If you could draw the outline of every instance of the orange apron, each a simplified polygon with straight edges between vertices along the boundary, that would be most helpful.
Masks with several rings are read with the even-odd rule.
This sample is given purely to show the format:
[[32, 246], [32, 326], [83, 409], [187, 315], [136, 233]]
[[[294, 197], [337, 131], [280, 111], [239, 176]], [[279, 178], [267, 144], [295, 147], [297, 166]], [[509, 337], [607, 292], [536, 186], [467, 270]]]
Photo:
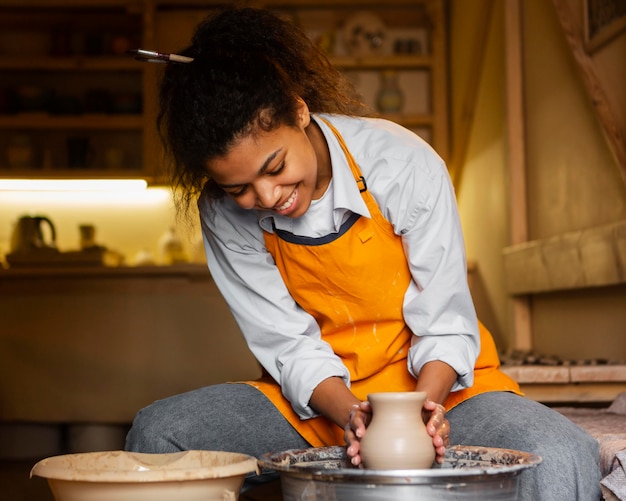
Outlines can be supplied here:
[[[384, 218], [373, 196], [364, 188], [362, 195], [371, 215], [371, 219], [356, 216], [345, 222], [337, 237], [326, 243], [310, 245], [284, 240], [290, 236], [279, 231], [265, 234], [266, 247], [273, 257], [285, 283], [294, 300], [318, 321], [323, 340], [329, 343], [348, 369], [351, 377], [351, 390], [359, 400], [366, 400], [368, 393], [382, 391], [413, 391], [417, 382], [407, 369], [407, 360], [412, 334], [403, 318], [403, 301], [411, 276], [400, 237], [394, 234], [391, 224]], [[519, 386], [501, 371], [495, 344], [489, 332], [479, 323], [481, 350], [475, 366], [474, 385], [470, 388], [451, 393], [444, 403], [447, 409], [477, 394], [489, 391], [511, 391], [519, 393]], [[290, 404], [283, 396], [279, 385], [269, 377], [245, 382], [261, 390], [305, 439], [314, 447], [343, 444], [343, 430], [322, 416], [303, 421], [293, 410]], [[335, 128], [327, 122], [339, 141], [356, 181], [362, 180], [360, 170]]]

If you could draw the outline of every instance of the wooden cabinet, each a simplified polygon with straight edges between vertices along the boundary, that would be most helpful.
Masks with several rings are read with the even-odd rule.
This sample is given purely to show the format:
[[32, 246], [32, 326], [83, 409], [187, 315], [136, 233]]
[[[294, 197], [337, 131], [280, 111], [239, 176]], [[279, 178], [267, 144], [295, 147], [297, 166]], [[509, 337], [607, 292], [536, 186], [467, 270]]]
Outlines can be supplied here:
[[0, 403], [0, 421], [52, 423], [129, 423], [139, 409], [156, 400], [211, 384], [259, 378], [261, 372], [207, 268], [202, 265], [180, 265], [164, 267], [67, 268], [0, 271]]
[[[373, 113], [399, 123], [413, 130], [433, 145], [439, 154], [446, 160], [449, 155], [445, 0], [393, 0], [383, 3], [372, 0], [361, 0], [357, 3], [346, 0], [261, 0], [254, 4], [273, 10], [301, 26], [327, 53], [331, 62], [349, 76]], [[211, 12], [210, 1], [195, 1], [161, 0], [156, 2], [155, 27], [155, 42], [160, 50], [167, 52], [177, 51], [188, 44], [195, 26]], [[393, 108], [398, 99], [392, 95], [390, 106], [380, 106], [379, 101], [383, 94], [385, 79], [398, 85], [401, 94], [398, 109]]]
[[331, 62], [351, 78], [368, 106], [375, 113], [413, 130], [433, 145], [442, 157], [448, 157], [447, 64], [444, 2], [440, 0], [392, 0], [383, 3], [378, 1], [342, 2], [318, 2], [307, 4], [300, 2], [276, 2], [275, 8], [290, 16], [308, 32], [311, 38], [327, 50]]
[[[142, 177], [154, 182], [161, 181], [161, 151], [155, 127], [158, 65], [139, 63], [125, 54], [127, 48], [142, 47], [166, 52], [178, 50], [187, 44], [197, 23], [219, 4], [210, 0], [3, 0], [0, 9], [0, 177], [75, 177], [108, 178]], [[330, 60], [350, 77], [374, 113], [411, 128], [431, 143], [445, 159], [448, 155], [448, 121], [444, 0], [392, 0], [382, 5], [371, 0], [362, 0], [357, 4], [347, 1], [266, 0], [253, 5], [270, 8], [300, 24], [328, 53]]]
[[114, 1], [74, 2], [7, 1], [0, 5], [0, 150], [0, 177], [143, 177], [151, 174], [144, 154], [147, 147], [145, 87], [153, 84], [147, 81], [145, 67], [126, 55], [126, 49], [147, 43], [146, 32], [148, 13], [142, 3]]

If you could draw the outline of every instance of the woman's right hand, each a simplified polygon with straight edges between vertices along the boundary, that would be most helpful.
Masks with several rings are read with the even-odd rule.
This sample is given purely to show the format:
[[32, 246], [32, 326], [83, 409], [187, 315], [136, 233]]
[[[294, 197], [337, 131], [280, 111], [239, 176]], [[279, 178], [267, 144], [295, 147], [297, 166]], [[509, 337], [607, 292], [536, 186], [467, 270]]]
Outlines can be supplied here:
[[[344, 429], [344, 438], [346, 445], [346, 453], [351, 462], [355, 466], [359, 466], [362, 462], [360, 455], [360, 442], [366, 432], [367, 427], [370, 423], [372, 418], [372, 409], [369, 401], [365, 401], [358, 404], [354, 404], [349, 414], [349, 420]], [[443, 463], [446, 448], [449, 444], [449, 438], [450, 426], [448, 421], [445, 416], [446, 412], [444, 407], [427, 399], [424, 405], [426, 428], [428, 432], [433, 438], [433, 444], [436, 454], [436, 463]]]
[[360, 448], [360, 441], [365, 434], [366, 429], [370, 422], [372, 417], [372, 411], [370, 403], [367, 400], [358, 404], [354, 404], [352, 409], [349, 414], [349, 420], [344, 429], [344, 438], [346, 445], [346, 452], [351, 462], [355, 467], [361, 465]]

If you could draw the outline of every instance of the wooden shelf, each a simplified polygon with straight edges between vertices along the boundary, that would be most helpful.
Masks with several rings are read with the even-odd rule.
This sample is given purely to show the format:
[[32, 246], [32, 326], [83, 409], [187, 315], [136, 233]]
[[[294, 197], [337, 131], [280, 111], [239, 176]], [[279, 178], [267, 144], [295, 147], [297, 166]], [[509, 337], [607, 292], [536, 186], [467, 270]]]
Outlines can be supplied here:
[[[32, 31], [41, 46], [34, 55], [20, 55], [24, 48], [17, 46], [13, 53], [4, 49], [0, 58], [0, 70], [7, 78], [6, 88], [39, 83], [61, 95], [66, 91], [70, 96], [82, 101], [85, 92], [101, 85], [113, 94], [130, 90], [142, 94], [142, 112], [138, 114], [96, 114], [56, 115], [26, 112], [0, 115], [0, 130], [6, 139], [12, 134], [33, 135], [39, 149], [38, 156], [43, 156], [44, 149], [52, 153], [53, 166], [64, 161], [64, 135], [74, 134], [79, 130], [92, 137], [98, 148], [96, 155], [102, 155], [110, 140], [133, 156], [132, 165], [140, 167], [113, 173], [103, 169], [36, 168], [26, 172], [0, 168], [0, 176], [88, 177], [139, 176], [154, 180], [162, 160], [159, 138], [156, 132], [158, 65], [144, 64], [125, 54], [112, 54], [114, 48], [105, 46], [103, 55], [71, 55], [60, 57], [44, 55], [51, 47], [46, 48], [62, 20], [85, 45], [87, 34], [95, 33], [105, 37], [119, 31], [132, 37], [139, 46], [161, 50], [174, 50], [189, 42], [200, 16], [224, 4], [218, 0], [3, 0], [0, 8], [2, 29]], [[424, 136], [445, 160], [448, 154], [446, 59], [444, 0], [392, 0], [384, 6], [373, 0], [364, 0], [357, 5], [347, 0], [261, 0], [258, 6], [290, 13], [300, 22], [315, 18], [320, 10], [331, 11], [338, 35], [343, 20], [361, 10], [370, 10], [381, 17], [390, 30], [428, 30], [427, 54], [409, 53], [389, 53], [358, 57], [350, 56], [340, 50], [330, 57], [331, 63], [346, 73], [363, 73], [372, 90], [372, 73], [390, 70], [405, 74], [402, 82], [404, 94], [411, 97], [406, 113], [378, 114], [409, 128], [429, 130]], [[7, 113], [27, 109], [18, 102], [3, 111]], [[367, 104], [374, 109], [376, 103], [369, 94]], [[69, 47], [69, 51], [85, 51], [78, 45]], [[0, 139], [0, 149], [5, 148], [7, 142]], [[125, 137], [132, 130], [132, 141]], [[104, 165], [101, 157], [94, 163]]]
[[100, 129], [141, 129], [144, 125], [144, 119], [143, 115], [130, 115], [122, 114], [118, 115], [108, 114], [89, 114], [65, 116], [57, 115], [51, 115], [43, 113], [24, 113], [22, 114], [0, 116], [0, 129], [87, 129], [91, 130]]
[[7, 7], [20, 8], [51, 7], [63, 9], [64, 8], [83, 8], [87, 6], [90, 8], [122, 7], [127, 9], [135, 3], [138, 4], [141, 2], [131, 2], [128, 0], [56, 0], [52, 1], [48, 0], [2, 0], [2, 6]]
[[151, 179], [149, 175], [139, 168], [133, 168], [129, 167], [124, 169], [117, 168], [111, 169], [96, 167], [78, 167], [73, 169], [61, 167], [24, 169], [17, 169], [0, 165], [0, 178], [7, 179], [27, 179], [31, 178], [44, 179], [75, 179], [79, 178], [108, 179], [119, 179], [134, 178]]
[[407, 128], [418, 127], [428, 127], [432, 126], [433, 122], [433, 116], [430, 114], [405, 114], [399, 113], [397, 114], [386, 113], [379, 115], [382, 117], [395, 122], [402, 125]]
[[394, 55], [388, 56], [382, 55], [380, 56], [354, 57], [348, 56], [332, 56], [329, 58], [332, 64], [344, 70], [359, 70], [400, 69], [418, 69], [422, 68], [427, 69], [431, 68], [433, 64], [433, 60], [430, 56], [418, 55]]
[[138, 72], [142, 71], [144, 66], [133, 58], [129, 56], [83, 56], [59, 57], [47, 57], [43, 56], [31, 57], [12, 57], [4, 56], [0, 57], [0, 69], [5, 70], [48, 71], [133, 71]]
[[46, 279], [55, 280], [61, 278], [70, 278], [80, 280], [85, 280], [97, 278], [124, 279], [138, 277], [152, 278], [167, 277], [179, 277], [197, 280], [213, 280], [206, 264], [198, 263], [185, 263], [165, 266], [154, 265], [146, 266], [73, 266], [69, 264], [52, 267], [45, 267], [39, 266], [12, 268], [0, 268], [0, 283], [4, 281], [18, 281], [28, 279]]

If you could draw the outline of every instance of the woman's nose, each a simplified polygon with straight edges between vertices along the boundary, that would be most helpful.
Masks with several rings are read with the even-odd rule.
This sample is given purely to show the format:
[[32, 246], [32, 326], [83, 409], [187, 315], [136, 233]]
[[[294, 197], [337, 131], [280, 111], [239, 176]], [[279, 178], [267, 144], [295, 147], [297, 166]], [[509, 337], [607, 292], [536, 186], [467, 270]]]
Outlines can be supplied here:
[[280, 190], [277, 184], [275, 184], [271, 179], [262, 179], [257, 182], [254, 187], [255, 193], [256, 193], [257, 203], [261, 208], [270, 209], [276, 205], [280, 199]]

